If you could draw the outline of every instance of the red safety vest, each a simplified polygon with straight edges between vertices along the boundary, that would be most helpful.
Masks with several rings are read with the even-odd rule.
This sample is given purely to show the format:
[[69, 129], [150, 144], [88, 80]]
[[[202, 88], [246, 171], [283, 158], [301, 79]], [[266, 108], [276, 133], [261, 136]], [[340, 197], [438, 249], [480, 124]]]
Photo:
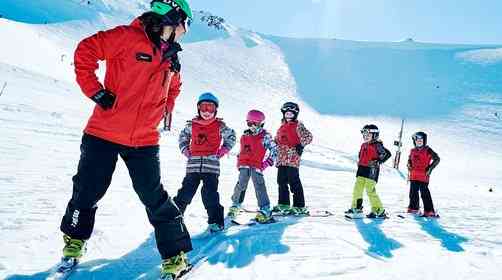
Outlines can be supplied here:
[[197, 118], [192, 120], [192, 137], [191, 141], [190, 146], [191, 155], [196, 156], [204, 156], [215, 155], [220, 147], [221, 143], [220, 122], [217, 118], [210, 121], [207, 121]]
[[368, 167], [369, 165], [369, 161], [376, 160], [378, 159], [378, 154], [376, 146], [376, 143], [363, 143], [361, 146], [359, 154], [359, 160], [358, 165]]
[[260, 168], [263, 160], [266, 153], [266, 150], [263, 144], [263, 138], [264, 140], [265, 131], [256, 135], [243, 135], [240, 140], [240, 152], [238, 158], [238, 166], [248, 166], [256, 168]]
[[427, 168], [430, 164], [433, 156], [429, 153], [427, 148], [415, 148], [411, 150], [410, 157], [411, 165], [410, 176], [410, 180], [414, 181], [429, 182], [429, 176], [427, 176], [426, 171]]
[[277, 137], [276, 137], [278, 145], [284, 145], [290, 147], [294, 147], [298, 144], [300, 144], [300, 138], [297, 131], [298, 123], [298, 122], [294, 121], [296, 122], [286, 122], [282, 124], [277, 133]]

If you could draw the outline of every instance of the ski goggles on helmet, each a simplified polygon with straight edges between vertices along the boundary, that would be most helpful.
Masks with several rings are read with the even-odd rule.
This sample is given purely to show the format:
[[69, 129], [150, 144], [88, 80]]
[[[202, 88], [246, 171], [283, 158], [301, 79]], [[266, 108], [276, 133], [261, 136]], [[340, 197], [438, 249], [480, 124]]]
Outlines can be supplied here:
[[412, 137], [413, 140], [424, 140], [424, 137], [422, 135], [418, 134], [414, 134]]
[[281, 111], [282, 113], [291, 112], [296, 114], [300, 112], [299, 111], [297, 107], [292, 105], [290, 106], [283, 106], [281, 109]]
[[262, 123], [251, 121], [247, 121], [247, 126], [250, 127], [262, 127], [263, 125]]
[[216, 112], [216, 105], [210, 102], [202, 102], [202, 103], [198, 105], [198, 107], [199, 111], [203, 112], [214, 113]]
[[376, 129], [361, 129], [361, 134], [366, 135], [370, 134], [371, 133], [378, 133], [380, 132]]

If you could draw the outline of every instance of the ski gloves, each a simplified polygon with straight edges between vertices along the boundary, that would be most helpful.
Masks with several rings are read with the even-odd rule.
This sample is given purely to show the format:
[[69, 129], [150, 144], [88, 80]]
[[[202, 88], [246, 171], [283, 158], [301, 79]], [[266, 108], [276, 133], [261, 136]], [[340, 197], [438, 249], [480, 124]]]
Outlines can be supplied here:
[[92, 96], [91, 99], [104, 110], [107, 110], [112, 108], [115, 102], [116, 97], [113, 93], [105, 89], [102, 89]]
[[217, 154], [216, 154], [218, 158], [219, 159], [223, 157], [225, 155], [230, 151], [227, 147], [221, 147], [217, 152]]
[[182, 51], [181, 45], [176, 42], [172, 42], [174, 43], [168, 43], [167, 47], [164, 49], [163, 56], [163, 60], [168, 60], [172, 63], [170, 68], [172, 72], [179, 73], [181, 69], [181, 65], [178, 56], [178, 52]]
[[300, 144], [297, 144], [295, 147], [295, 149], [299, 156], [302, 156], [304, 148], [304, 146]]
[[268, 157], [265, 161], [262, 162], [260, 170], [261, 171], [263, 172], [266, 168], [273, 166], [274, 162], [272, 158]]

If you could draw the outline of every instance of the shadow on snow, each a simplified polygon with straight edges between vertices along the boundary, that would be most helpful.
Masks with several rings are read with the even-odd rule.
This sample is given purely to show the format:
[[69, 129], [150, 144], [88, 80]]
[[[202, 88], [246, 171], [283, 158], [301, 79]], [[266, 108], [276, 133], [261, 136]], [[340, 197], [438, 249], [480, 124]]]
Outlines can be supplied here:
[[[205, 260], [212, 265], [222, 262], [227, 267], [244, 267], [252, 263], [258, 255], [270, 256], [274, 254], [284, 254], [289, 251], [289, 247], [281, 243], [282, 236], [287, 226], [296, 223], [296, 219], [267, 225], [259, 225], [247, 227], [231, 227], [224, 232], [210, 235], [205, 232], [192, 237], [193, 249], [188, 255], [191, 261]], [[99, 259], [81, 263], [78, 268], [72, 275], [72, 279], [157, 279], [159, 270], [160, 258], [157, 249], [153, 233], [139, 247], [118, 259]], [[32, 279], [45, 279], [50, 273], [52, 269], [31, 275], [11, 275], [5, 279], [11, 280]]]
[[371, 222], [367, 223], [362, 219], [356, 219], [355, 222], [357, 229], [360, 233], [363, 238], [368, 244], [369, 246], [367, 250], [368, 255], [375, 257], [382, 257], [389, 258], [393, 257], [392, 251], [398, 249], [403, 246], [399, 242], [391, 238], [388, 238], [380, 228], [381, 223], [382, 224], [383, 220], [375, 219], [371, 220]]
[[436, 219], [427, 219], [420, 217], [415, 217], [415, 219], [419, 224], [422, 230], [426, 232], [431, 236], [437, 239], [441, 242], [441, 246], [450, 251], [455, 252], [463, 252], [464, 250], [460, 244], [469, 240], [467, 238], [454, 233], [449, 232], [442, 227], [437, 221]]

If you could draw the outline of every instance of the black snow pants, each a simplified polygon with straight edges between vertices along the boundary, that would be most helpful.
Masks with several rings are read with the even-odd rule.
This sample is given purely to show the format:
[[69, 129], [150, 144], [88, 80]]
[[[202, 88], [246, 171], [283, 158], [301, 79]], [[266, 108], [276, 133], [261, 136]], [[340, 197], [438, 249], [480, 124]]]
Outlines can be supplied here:
[[428, 182], [412, 181], [410, 183], [410, 190], [409, 194], [410, 202], [408, 208], [415, 210], [419, 210], [420, 206], [419, 197], [419, 191], [422, 198], [424, 206], [424, 212], [434, 212], [434, 208], [431, 195], [428, 186]]
[[173, 199], [183, 214], [186, 208], [191, 202], [201, 182], [203, 183], [201, 193], [203, 203], [208, 215], [208, 224], [212, 224], [215, 223], [221, 226], [224, 226], [224, 208], [220, 203], [220, 199], [218, 191], [219, 175], [212, 173], [187, 173], [182, 183], [182, 187], [178, 191], [177, 195]]
[[134, 148], [116, 144], [88, 134], [84, 134], [81, 145], [81, 154], [77, 173], [73, 178], [73, 195], [67, 206], [66, 212], [62, 220], [60, 228], [62, 232], [73, 238], [86, 240], [90, 238], [93, 230], [98, 201], [104, 196], [110, 184], [119, 154], [124, 161], [128, 169], [132, 182], [133, 187], [145, 207], [150, 222], [154, 228], [157, 245], [160, 255], [164, 259], [177, 255], [182, 251], [187, 252], [192, 250], [191, 240], [180, 211], [164, 189], [160, 180], [159, 146], [151, 146]]
[[278, 166], [277, 181], [279, 188], [278, 204], [290, 205], [290, 194], [289, 189], [293, 194], [293, 207], [305, 207], [305, 203], [303, 189], [301, 181], [299, 175], [299, 168], [292, 167], [286, 166]]

